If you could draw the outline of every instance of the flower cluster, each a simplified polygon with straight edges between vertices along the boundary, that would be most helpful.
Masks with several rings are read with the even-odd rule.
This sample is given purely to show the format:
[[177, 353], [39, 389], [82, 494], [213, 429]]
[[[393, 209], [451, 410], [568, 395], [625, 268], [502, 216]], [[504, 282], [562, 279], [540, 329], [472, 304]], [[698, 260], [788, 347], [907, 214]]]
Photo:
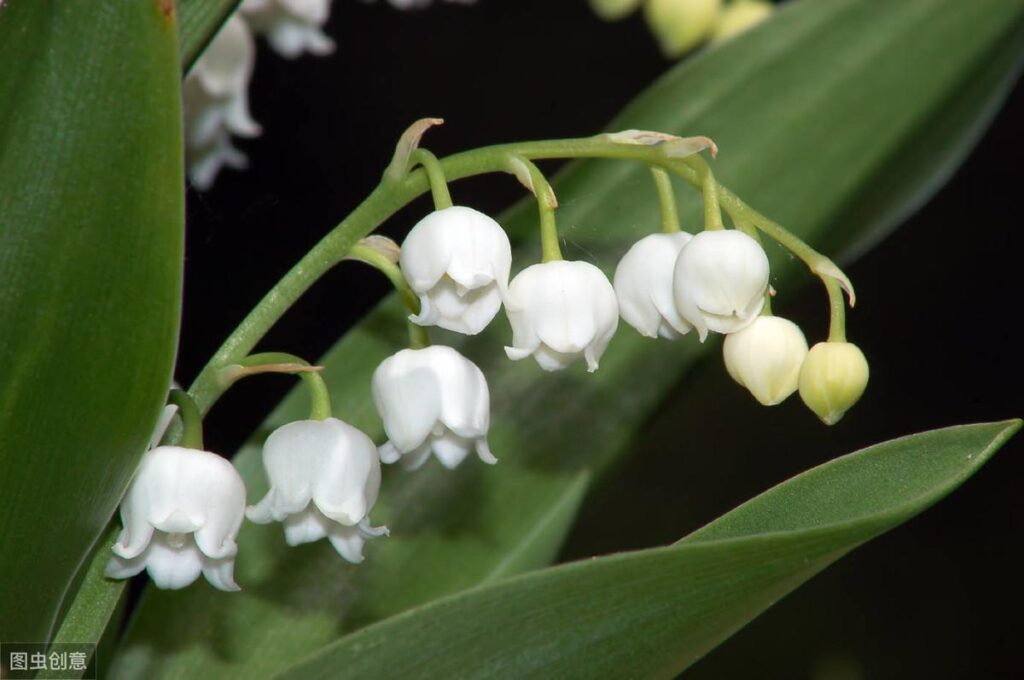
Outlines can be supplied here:
[[[694, 235], [679, 230], [671, 185], [662, 170], [653, 168], [661, 203], [663, 232], [642, 237], [619, 260], [612, 282], [596, 265], [562, 259], [553, 215], [557, 200], [538, 169], [521, 159], [510, 166], [539, 199], [543, 262], [530, 264], [512, 278], [512, 252], [507, 234], [495, 220], [472, 208], [452, 205], [440, 161], [424, 150], [414, 151], [419, 132], [411, 143], [399, 143], [398, 164], [423, 163], [438, 208], [413, 226], [401, 247], [382, 237], [369, 237], [350, 249], [350, 257], [376, 266], [397, 285], [410, 309], [412, 347], [385, 358], [372, 373], [371, 394], [387, 438], [379, 448], [362, 430], [331, 416], [329, 393], [317, 370], [296, 357], [276, 353], [246, 357], [247, 363], [224, 367], [226, 384], [251, 371], [302, 372], [312, 391], [312, 418], [283, 425], [267, 437], [261, 457], [270, 488], [259, 502], [246, 508], [246, 487], [232, 463], [202, 449], [199, 410], [183, 392], [173, 390], [171, 400], [180, 408], [188, 446], [159, 446], [146, 453], [120, 510], [124, 527], [106, 572], [121, 579], [146, 569], [159, 588], [183, 588], [203, 574], [217, 589], [238, 590], [234, 580], [235, 541], [244, 517], [257, 524], [282, 523], [285, 542], [292, 547], [326, 538], [344, 560], [361, 563], [366, 540], [388, 534], [387, 527], [372, 527], [369, 517], [381, 485], [381, 464], [401, 462], [409, 471], [423, 467], [433, 455], [443, 468], [455, 469], [473, 453], [485, 464], [498, 463], [489, 446], [490, 394], [484, 371], [453, 347], [429, 344], [422, 327], [433, 326], [472, 336], [485, 329], [504, 306], [513, 336], [505, 352], [511, 361], [532, 357], [543, 371], [560, 371], [579, 361], [595, 372], [622, 319], [644, 336], [674, 340], [694, 331], [703, 343], [711, 333], [724, 334], [723, 352], [727, 373], [764, 405], [776, 405], [798, 390], [805, 404], [828, 424], [836, 423], [865, 390], [869, 367], [858, 347], [845, 341], [840, 287], [849, 283], [831, 261], [810, 253], [834, 301], [831, 339], [810, 349], [798, 325], [770, 314], [770, 262], [752, 228], [724, 229], [713, 186], [704, 181], [706, 229]], [[711, 171], [697, 162], [696, 167], [707, 178]]]
[[293, 546], [326, 538], [341, 556], [352, 563], [362, 562], [364, 540], [387, 534], [386, 527], [371, 527], [368, 515], [377, 498], [381, 477], [378, 453], [373, 441], [359, 430], [335, 418], [291, 422], [271, 433], [264, 446], [263, 462], [271, 487], [260, 502], [247, 508], [245, 483], [230, 462], [212, 452], [179, 446], [158, 446], [145, 454], [121, 506], [122, 529], [105, 572], [109, 578], [126, 578], [146, 570], [158, 588], [177, 589], [187, 586], [203, 574], [214, 587], [227, 591], [240, 590], [233, 578], [238, 533], [245, 517], [256, 523], [282, 522], [286, 542]]

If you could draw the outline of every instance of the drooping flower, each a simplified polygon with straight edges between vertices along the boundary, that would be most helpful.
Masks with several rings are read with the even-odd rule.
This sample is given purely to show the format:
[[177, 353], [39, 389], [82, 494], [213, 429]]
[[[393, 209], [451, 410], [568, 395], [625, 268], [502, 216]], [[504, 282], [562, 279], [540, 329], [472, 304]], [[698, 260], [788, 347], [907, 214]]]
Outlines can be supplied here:
[[265, 35], [271, 46], [283, 57], [293, 59], [307, 52], [316, 55], [326, 55], [334, 50], [334, 42], [321, 30], [327, 21], [330, 11], [330, 0], [244, 0], [238, 10], [249, 23], [255, 33], [259, 35]]
[[834, 425], [859, 400], [866, 388], [869, 377], [869, 366], [861, 350], [851, 342], [818, 342], [810, 350], [802, 366], [799, 377], [799, 393], [805, 404], [827, 425]]
[[618, 303], [613, 286], [598, 268], [586, 262], [557, 260], [533, 265], [520, 272], [510, 283], [506, 310], [513, 332], [513, 345], [504, 349], [511, 360], [519, 360], [532, 355], [542, 369], [550, 371], [564, 369], [579, 357], [584, 358], [590, 372], [597, 370], [599, 361], [618, 326]]
[[684, 232], [651, 234], [637, 241], [620, 260], [613, 279], [621, 317], [644, 336], [674, 339], [692, 330], [692, 326], [682, 318], [676, 307], [673, 291], [673, 276], [675, 264], [680, 251], [692, 238], [691, 234]]
[[752, 324], [742, 330], [727, 335], [723, 344], [723, 356], [728, 373], [740, 385], [746, 387], [761, 404], [768, 406], [779, 404], [797, 390], [801, 366], [808, 353], [808, 346], [804, 335], [796, 324], [786, 319], [774, 316], [759, 316]]
[[420, 325], [431, 325], [466, 334], [477, 334], [487, 326], [497, 313], [507, 292], [511, 263], [511, 246], [506, 233], [496, 221], [481, 212], [462, 206], [454, 206], [430, 213], [416, 224], [403, 242], [400, 253], [400, 267], [411, 288], [420, 297], [421, 311], [410, 320]]
[[715, 230], [698, 233], [681, 250], [675, 266], [673, 283], [676, 304], [681, 316], [695, 327], [702, 342], [706, 339], [709, 330], [721, 333], [734, 333], [753, 323], [762, 309], [769, 278], [769, 263], [763, 248], [751, 237], [737, 230]]
[[432, 452], [444, 467], [456, 468], [474, 448], [481, 461], [490, 464], [498, 462], [490, 450], [487, 439], [490, 417], [489, 389], [483, 373], [475, 364], [450, 347], [432, 346], [426, 348], [402, 350], [383, 361], [375, 371], [372, 380], [373, 399], [389, 439], [379, 450], [382, 462], [393, 463], [403, 457], [406, 468], [415, 469], [421, 466]]
[[227, 591], [240, 590], [233, 578], [234, 561], [237, 550], [236, 537], [245, 514], [245, 484], [230, 462], [210, 452], [174, 446], [160, 446], [145, 454], [120, 508], [123, 528], [113, 549], [114, 554], [106, 568], [106, 576], [113, 578], [126, 578], [146, 570], [158, 588], [179, 589], [191, 584], [202, 573], [214, 587]]
[[183, 83], [183, 100], [185, 115], [185, 143], [190, 181], [199, 189], [209, 189], [222, 166], [243, 169], [248, 164], [245, 155], [231, 144], [231, 135], [252, 137], [260, 134], [260, 127], [250, 116], [247, 93], [255, 61], [255, 47], [253, 38], [245, 22], [236, 16], [231, 15], [197, 61]]
[[263, 463], [271, 488], [260, 502], [246, 510], [246, 516], [253, 522], [264, 524], [274, 521], [283, 522], [286, 542], [293, 546], [326, 538], [343, 558], [355, 564], [363, 560], [362, 550], [366, 539], [386, 534], [386, 527], [370, 527], [368, 513], [376, 501], [381, 479], [380, 464], [376, 447], [370, 438], [358, 429], [336, 418], [321, 420], [306, 420], [289, 423], [275, 430], [266, 440], [263, 450]]

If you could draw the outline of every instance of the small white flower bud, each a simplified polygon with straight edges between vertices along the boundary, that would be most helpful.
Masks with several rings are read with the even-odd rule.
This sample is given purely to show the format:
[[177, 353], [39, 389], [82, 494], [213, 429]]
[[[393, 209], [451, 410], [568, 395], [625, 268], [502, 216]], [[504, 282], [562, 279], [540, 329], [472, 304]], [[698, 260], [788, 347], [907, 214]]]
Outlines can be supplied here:
[[506, 233], [497, 222], [485, 214], [468, 207], [454, 206], [430, 213], [415, 225], [402, 244], [400, 255], [400, 267], [411, 288], [420, 298], [421, 309], [419, 315], [411, 317], [412, 322], [425, 326], [435, 325], [452, 331], [473, 335], [483, 330], [497, 314], [507, 291], [511, 265], [511, 246]]
[[681, 250], [693, 237], [684, 231], [670, 234], [651, 234], [641, 239], [630, 248], [620, 261], [614, 274], [614, 287], [618, 301], [621, 318], [645, 336], [675, 339], [692, 330], [692, 326], [681, 317], [676, 307], [673, 291], [673, 277], [675, 264]]
[[483, 373], [475, 364], [450, 347], [432, 346], [427, 348], [402, 350], [383, 361], [374, 372], [371, 384], [373, 399], [389, 439], [379, 450], [382, 462], [393, 463], [403, 457], [406, 468], [415, 469], [423, 465], [432, 451], [444, 467], [456, 468], [474, 448], [483, 462], [490, 464], [498, 462], [490, 450], [487, 442], [490, 414], [489, 390]]
[[648, 24], [665, 56], [671, 58], [679, 57], [695, 48], [708, 38], [721, 7], [723, 0], [648, 0], [644, 6], [644, 14]]
[[520, 272], [510, 283], [506, 310], [513, 332], [513, 343], [504, 349], [511, 360], [520, 360], [532, 355], [543, 370], [551, 371], [563, 369], [580, 357], [584, 358], [590, 372], [596, 371], [600, 359], [617, 328], [619, 312], [614, 288], [600, 269], [586, 262], [557, 260], [533, 265]]
[[215, 588], [226, 591], [240, 590], [233, 580], [234, 561], [237, 550], [236, 537], [245, 514], [245, 485], [239, 474], [228, 460], [209, 452], [174, 446], [160, 446], [145, 454], [120, 508], [123, 528], [113, 549], [114, 555], [106, 566], [106, 576], [112, 578], [128, 578], [146, 569], [157, 588], [179, 589], [193, 583], [202, 573]]
[[755, 320], [763, 307], [769, 279], [769, 262], [764, 250], [753, 238], [737, 230], [715, 230], [700, 232], [683, 247], [676, 262], [674, 273], [674, 294], [677, 307], [682, 317], [694, 326], [702, 342], [706, 339], [709, 330], [721, 333], [733, 333], [743, 329]]
[[326, 537], [339, 554], [348, 561], [357, 563], [363, 560], [362, 550], [365, 539], [386, 534], [387, 528], [369, 526], [368, 513], [376, 501], [381, 479], [380, 464], [376, 447], [370, 438], [358, 429], [336, 418], [296, 421], [282, 426], [269, 435], [263, 447], [263, 462], [270, 485], [269, 491], [258, 504], [247, 509], [246, 514], [251, 521], [262, 524], [278, 521], [283, 522], [286, 541], [292, 546], [315, 541]]
[[797, 390], [801, 366], [808, 353], [808, 346], [804, 335], [796, 324], [786, 319], [774, 316], [759, 316], [751, 325], [740, 331], [727, 335], [723, 344], [723, 356], [728, 373], [740, 385], [746, 387], [761, 404], [768, 406], [779, 404]]
[[749, 29], [769, 18], [774, 11], [774, 4], [765, 0], [734, 0], [723, 8], [719, 15], [712, 32], [711, 40], [716, 43], [724, 41]]
[[849, 408], [857, 402], [865, 390], [869, 379], [869, 366], [862, 352], [856, 345], [846, 342], [821, 342], [812, 347], [802, 366], [799, 378], [799, 392], [804, 403], [828, 426], [838, 422]]

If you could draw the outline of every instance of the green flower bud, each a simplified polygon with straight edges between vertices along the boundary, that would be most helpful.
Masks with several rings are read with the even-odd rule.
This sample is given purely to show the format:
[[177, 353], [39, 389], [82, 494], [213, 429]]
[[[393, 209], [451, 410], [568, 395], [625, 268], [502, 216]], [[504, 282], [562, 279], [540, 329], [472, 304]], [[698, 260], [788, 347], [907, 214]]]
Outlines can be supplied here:
[[588, 0], [593, 11], [602, 19], [609, 21], [613, 21], [622, 19], [637, 9], [643, 0]]
[[765, 0], [736, 0], [725, 7], [719, 14], [712, 31], [711, 40], [717, 43], [728, 39], [749, 29], [767, 19], [774, 12], [774, 4]]
[[708, 38], [720, 11], [722, 0], [647, 0], [643, 11], [648, 24], [655, 36], [663, 53], [669, 58], [678, 57], [692, 50]]
[[867, 386], [869, 375], [869, 366], [862, 352], [856, 345], [846, 342], [820, 342], [812, 347], [802, 365], [799, 378], [799, 393], [805, 404], [827, 425], [834, 425], [858, 401]]

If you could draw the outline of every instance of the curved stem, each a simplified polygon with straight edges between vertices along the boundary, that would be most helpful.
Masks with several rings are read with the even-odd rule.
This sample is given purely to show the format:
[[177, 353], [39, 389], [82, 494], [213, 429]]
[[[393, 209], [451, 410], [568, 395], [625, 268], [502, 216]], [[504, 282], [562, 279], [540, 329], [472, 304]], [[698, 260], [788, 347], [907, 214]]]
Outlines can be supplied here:
[[549, 182], [536, 165], [529, 160], [519, 155], [512, 155], [509, 159], [509, 171], [516, 175], [524, 185], [530, 189], [536, 198], [538, 206], [542, 252], [542, 262], [546, 262], [562, 260], [555, 216], [555, 209], [558, 205], [556, 196]]
[[409, 285], [398, 265], [385, 255], [374, 249], [361, 244], [356, 244], [350, 250], [346, 259], [358, 260], [375, 268], [386, 276], [400, 295], [403, 302], [413, 315], [419, 315], [421, 307], [419, 298]]
[[225, 371], [233, 367], [238, 367], [242, 369], [231, 372], [225, 379], [229, 386], [240, 378], [263, 373], [289, 373], [299, 375], [310, 390], [311, 404], [311, 420], [323, 420], [332, 416], [332, 411], [329, 391], [325, 382], [319, 372], [322, 367], [314, 367], [307, 361], [295, 355], [281, 352], [265, 352], [247, 356], [229, 367], [225, 367]]
[[[411, 288], [398, 266], [385, 255], [360, 243], [351, 248], [348, 258], [358, 260], [372, 266], [385, 275], [392, 284], [413, 316], [418, 315], [421, 310], [421, 305], [418, 297]], [[410, 347], [414, 349], [421, 349], [430, 345], [429, 338], [426, 328], [415, 323], [410, 319], [408, 325]]]
[[707, 161], [698, 155], [686, 157], [685, 162], [696, 170], [701, 180], [700, 187], [703, 196], [704, 210], [704, 230], [717, 230], [724, 229], [719, 198], [719, 186]]
[[842, 290], [838, 281], [832, 277], [822, 276], [821, 278], [828, 292], [830, 304], [830, 313], [829, 342], [846, 342], [845, 325], [845, 303]]
[[434, 204], [437, 211], [453, 206], [449, 190], [443, 169], [437, 157], [431, 152], [424, 148], [417, 148], [410, 155], [410, 170], [414, 168], [417, 164], [422, 165], [427, 175]]
[[661, 217], [661, 232], [666, 233], [676, 233], [681, 232], [675, 195], [669, 174], [662, 168], [657, 166], [649, 166], [655, 185], [658, 197]]
[[183, 426], [182, 435], [180, 441], [181, 446], [192, 449], [203, 450], [202, 416], [196, 404], [187, 392], [175, 389], [170, 391], [168, 401], [178, 407]]

